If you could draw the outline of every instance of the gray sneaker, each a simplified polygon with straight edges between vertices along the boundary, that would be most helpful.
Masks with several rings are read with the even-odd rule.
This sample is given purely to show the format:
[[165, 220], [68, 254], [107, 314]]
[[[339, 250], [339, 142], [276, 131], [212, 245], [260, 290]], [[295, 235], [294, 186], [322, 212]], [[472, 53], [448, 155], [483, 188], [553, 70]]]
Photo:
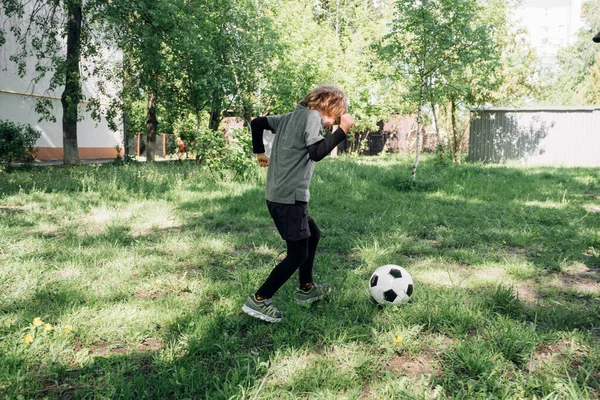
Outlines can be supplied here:
[[282, 315], [280, 311], [272, 304], [270, 299], [266, 299], [261, 301], [255, 299], [254, 295], [250, 295], [243, 306], [241, 310], [253, 317], [269, 322], [278, 322], [282, 319]]
[[318, 284], [314, 283], [309, 291], [304, 291], [300, 289], [295, 292], [295, 297], [297, 302], [305, 304], [309, 304], [315, 301], [319, 300], [323, 298], [333, 290], [333, 286], [326, 284]]

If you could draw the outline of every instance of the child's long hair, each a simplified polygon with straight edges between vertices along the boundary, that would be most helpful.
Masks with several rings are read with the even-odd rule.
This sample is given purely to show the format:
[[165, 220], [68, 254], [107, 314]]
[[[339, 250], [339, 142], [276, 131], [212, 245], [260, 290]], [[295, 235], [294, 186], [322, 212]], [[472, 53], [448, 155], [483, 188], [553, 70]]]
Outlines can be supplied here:
[[306, 108], [321, 111], [332, 116], [339, 117], [348, 112], [348, 104], [344, 92], [336, 87], [323, 85], [317, 87], [307, 94], [300, 104]]

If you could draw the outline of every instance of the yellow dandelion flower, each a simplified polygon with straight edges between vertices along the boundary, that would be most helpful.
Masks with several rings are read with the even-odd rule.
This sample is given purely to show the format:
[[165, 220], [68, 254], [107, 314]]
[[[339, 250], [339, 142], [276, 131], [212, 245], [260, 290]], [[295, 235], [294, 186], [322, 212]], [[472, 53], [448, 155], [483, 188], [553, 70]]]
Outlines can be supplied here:
[[27, 344], [31, 344], [33, 342], [33, 338], [31, 334], [26, 334], [24, 338], [24, 342]]
[[403, 342], [404, 338], [403, 340], [403, 337], [399, 336], [396, 336], [394, 339], [394, 343], [399, 343]]
[[43, 323], [43, 322], [40, 317], [36, 317], [35, 319], [34, 317], [33, 324], [36, 328], [37, 327], [41, 326]]
[[505, 241], [503, 241], [503, 244], [506, 245], [508, 243]]
[[53, 326], [51, 324], [47, 323], [44, 326], [44, 332], [49, 332], [53, 330]]
[[70, 333], [74, 331], [74, 329], [72, 325], [67, 325], [64, 328], [64, 330], [66, 333]]

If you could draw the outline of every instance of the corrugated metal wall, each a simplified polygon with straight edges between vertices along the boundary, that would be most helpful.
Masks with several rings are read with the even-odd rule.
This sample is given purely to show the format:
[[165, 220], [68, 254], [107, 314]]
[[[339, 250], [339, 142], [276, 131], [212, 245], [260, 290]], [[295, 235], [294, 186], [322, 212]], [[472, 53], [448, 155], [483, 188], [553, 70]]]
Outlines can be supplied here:
[[472, 110], [474, 114], [470, 127], [469, 150], [468, 160], [497, 163], [516, 162], [527, 165], [596, 166], [600, 166], [600, 107], [550, 107], [548, 108], [530, 108], [516, 109], [500, 108]]

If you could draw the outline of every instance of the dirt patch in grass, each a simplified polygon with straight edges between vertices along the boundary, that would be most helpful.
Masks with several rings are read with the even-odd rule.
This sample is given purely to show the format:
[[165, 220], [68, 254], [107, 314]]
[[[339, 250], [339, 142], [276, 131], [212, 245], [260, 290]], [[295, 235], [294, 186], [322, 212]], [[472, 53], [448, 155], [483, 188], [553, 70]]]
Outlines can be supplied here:
[[163, 348], [163, 344], [158, 340], [154, 338], [145, 338], [139, 346], [138, 344], [137, 350], [141, 352], [153, 352], [161, 350]]
[[583, 264], [579, 263], [575, 263], [564, 269], [561, 274], [555, 276], [549, 283], [553, 286], [562, 289], [576, 291], [582, 293], [600, 294], [600, 274], [598, 270], [594, 270]]
[[428, 347], [423, 349], [415, 355], [401, 354], [395, 354], [387, 366], [390, 371], [412, 377], [429, 376], [436, 377], [441, 377], [443, 373], [439, 360], [440, 360], [444, 352], [451, 348], [456, 344], [457, 340], [444, 335], [438, 335], [433, 342], [432, 347]]
[[551, 292], [565, 293], [569, 292], [578, 293], [583, 296], [592, 295], [600, 295], [600, 272], [590, 268], [581, 263], [576, 263], [569, 266], [559, 273], [533, 279], [525, 280], [519, 282], [515, 284], [517, 295], [520, 300], [529, 305], [533, 305], [538, 303], [548, 297], [554, 297]]
[[377, 399], [377, 397], [375, 393], [374, 394], [370, 386], [371, 385], [368, 385], [364, 387], [363, 388], [358, 398], [360, 400], [372, 400]]
[[430, 376], [434, 376], [436, 377], [441, 376], [442, 372], [437, 362], [437, 355], [435, 351], [423, 351], [414, 356], [402, 355], [394, 355], [392, 359], [388, 364], [387, 367], [390, 371], [404, 375], [413, 377]]
[[538, 302], [540, 297], [539, 288], [539, 283], [535, 281], [530, 280], [528, 281], [520, 282], [515, 285], [516, 294], [518, 299], [523, 302], [529, 305], [534, 305]]
[[576, 370], [583, 363], [582, 359], [585, 354], [578, 346], [571, 342], [566, 340], [562, 340], [555, 343], [543, 344], [536, 349], [526, 367], [527, 371], [531, 373], [537, 370], [544, 370], [550, 365], [554, 365], [558, 363], [569, 362], [569, 369]]
[[142, 290], [138, 292], [132, 296], [137, 299], [150, 299], [155, 300], [160, 298], [164, 296], [165, 294], [164, 292], [157, 290]]
[[134, 350], [140, 352], [153, 352], [161, 350], [164, 347], [160, 340], [151, 337], [141, 340], [143, 341], [133, 349], [119, 342], [100, 342], [90, 347], [90, 354], [94, 356], [106, 357], [111, 355], [120, 354], [126, 354], [130, 353]]
[[90, 347], [90, 353], [95, 356], [99, 356], [104, 357], [108, 356], [112, 354], [125, 354], [129, 352], [127, 348], [123, 344], [119, 343], [101, 342], [94, 345]]

